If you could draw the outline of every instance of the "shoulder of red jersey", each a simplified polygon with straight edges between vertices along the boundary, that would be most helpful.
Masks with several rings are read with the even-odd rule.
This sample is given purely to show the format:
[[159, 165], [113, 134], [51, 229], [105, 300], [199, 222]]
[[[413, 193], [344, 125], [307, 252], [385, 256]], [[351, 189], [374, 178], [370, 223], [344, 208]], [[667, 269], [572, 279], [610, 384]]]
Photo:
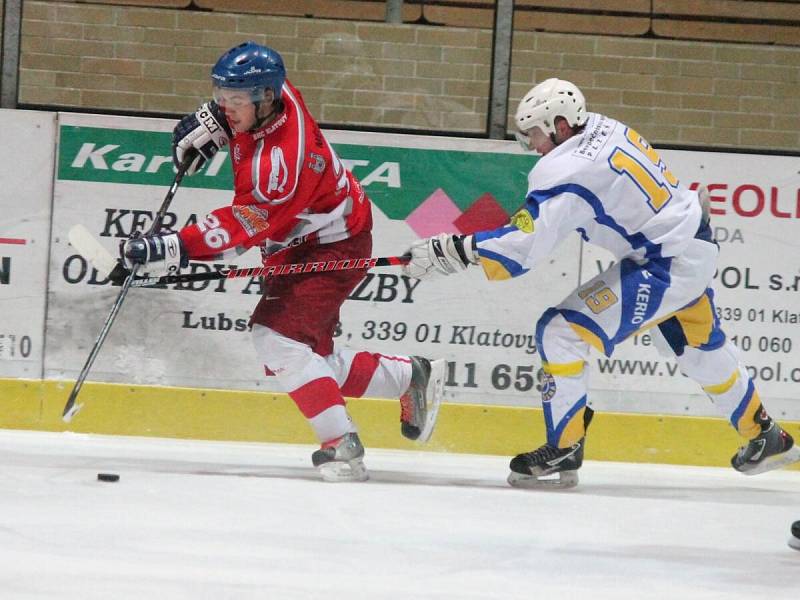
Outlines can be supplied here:
[[272, 122], [253, 134], [254, 149], [252, 175], [253, 179], [253, 194], [257, 201], [271, 205], [280, 205], [292, 199], [296, 193], [306, 151], [310, 120], [305, 106], [296, 89], [286, 81], [282, 90], [282, 97], [285, 108], [283, 112]]

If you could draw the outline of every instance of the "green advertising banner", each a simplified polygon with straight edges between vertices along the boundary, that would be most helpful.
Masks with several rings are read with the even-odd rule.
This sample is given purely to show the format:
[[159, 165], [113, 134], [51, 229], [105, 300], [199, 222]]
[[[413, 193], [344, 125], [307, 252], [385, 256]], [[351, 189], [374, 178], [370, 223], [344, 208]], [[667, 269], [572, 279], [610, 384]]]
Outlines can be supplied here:
[[[341, 159], [361, 181], [374, 203], [391, 219], [404, 220], [431, 196], [444, 194], [461, 213], [477, 210], [479, 214], [489, 215], [493, 227], [501, 210], [508, 217], [522, 204], [527, 188], [527, 174], [535, 162], [536, 157], [496, 152], [480, 152], [348, 144], [332, 144]], [[61, 125], [58, 171], [58, 179], [66, 180], [166, 186], [170, 184], [174, 173], [171, 158], [171, 133], [165, 132]], [[220, 152], [198, 175], [184, 180], [183, 187], [226, 190], [234, 188], [228, 152]], [[482, 225], [478, 217], [472, 225]]]

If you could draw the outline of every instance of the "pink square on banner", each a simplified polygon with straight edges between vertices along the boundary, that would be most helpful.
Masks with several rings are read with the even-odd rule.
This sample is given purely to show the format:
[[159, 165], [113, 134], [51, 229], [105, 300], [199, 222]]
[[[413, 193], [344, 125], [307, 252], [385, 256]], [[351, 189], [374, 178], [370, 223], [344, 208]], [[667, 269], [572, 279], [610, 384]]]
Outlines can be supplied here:
[[442, 189], [438, 188], [435, 192], [424, 201], [406, 218], [406, 222], [419, 237], [429, 237], [442, 232], [449, 233], [460, 233], [459, 229], [452, 223], [461, 216], [461, 211]]

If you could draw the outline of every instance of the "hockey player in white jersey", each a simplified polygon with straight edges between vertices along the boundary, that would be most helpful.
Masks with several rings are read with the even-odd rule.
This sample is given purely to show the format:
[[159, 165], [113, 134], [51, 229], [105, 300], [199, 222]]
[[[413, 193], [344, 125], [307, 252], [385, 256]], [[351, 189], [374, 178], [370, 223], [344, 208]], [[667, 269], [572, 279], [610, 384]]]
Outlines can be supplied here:
[[573, 83], [553, 78], [534, 86], [520, 103], [515, 117], [520, 143], [543, 156], [531, 171], [525, 205], [506, 227], [465, 236], [444, 234], [414, 242], [406, 274], [417, 278], [454, 273], [480, 263], [489, 280], [517, 277], [533, 269], [575, 230], [588, 242], [609, 249], [617, 259], [613, 266], [584, 284], [540, 317], [535, 332], [545, 378], [542, 394], [547, 442], [536, 450], [516, 456], [510, 463], [509, 484], [520, 487], [570, 487], [578, 484], [577, 470], [582, 464], [586, 431], [594, 412], [587, 405], [587, 360], [592, 347], [609, 357], [620, 342], [649, 327], [659, 349], [675, 357], [682, 372], [696, 381], [747, 443], [731, 458], [734, 469], [752, 475], [800, 460], [800, 452], [790, 436], [767, 414], [734, 345], [726, 338], [716, 317], [711, 286], [719, 248], [712, 238], [707, 210], [697, 193], [683, 186], [647, 141], [627, 125], [603, 115], [587, 112], [583, 95]]

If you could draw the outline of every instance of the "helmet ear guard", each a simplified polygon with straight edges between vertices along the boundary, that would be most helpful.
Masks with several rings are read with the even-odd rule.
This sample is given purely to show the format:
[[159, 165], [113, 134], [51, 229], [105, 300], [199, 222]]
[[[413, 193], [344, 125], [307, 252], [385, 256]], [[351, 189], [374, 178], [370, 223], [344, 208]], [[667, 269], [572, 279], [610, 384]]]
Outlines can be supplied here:
[[585, 98], [579, 89], [571, 82], [554, 78], [550, 78], [536, 85], [523, 97], [518, 106], [515, 116], [515, 123], [520, 133], [517, 138], [527, 149], [528, 139], [527, 132], [537, 126], [554, 141], [556, 132], [555, 123], [557, 117], [563, 117], [571, 127], [583, 125], [587, 119]]

